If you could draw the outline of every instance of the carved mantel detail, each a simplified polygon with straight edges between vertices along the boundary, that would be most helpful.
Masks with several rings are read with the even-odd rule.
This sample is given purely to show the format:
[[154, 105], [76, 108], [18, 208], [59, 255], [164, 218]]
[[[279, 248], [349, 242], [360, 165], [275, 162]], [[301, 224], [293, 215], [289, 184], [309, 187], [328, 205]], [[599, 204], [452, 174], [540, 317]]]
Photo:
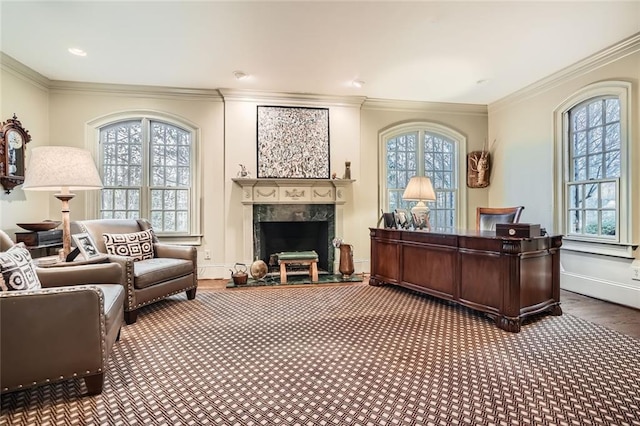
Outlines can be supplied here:
[[242, 187], [243, 196], [241, 203], [246, 204], [332, 204], [341, 205], [346, 203], [345, 194], [345, 188], [356, 181], [349, 179], [279, 179], [263, 178], [259, 179], [243, 178], [232, 178], [234, 182]]
[[293, 198], [295, 199], [300, 198], [305, 196], [305, 192], [304, 190], [300, 190], [296, 188], [294, 188], [290, 190], [285, 190], [285, 196], [288, 197]]

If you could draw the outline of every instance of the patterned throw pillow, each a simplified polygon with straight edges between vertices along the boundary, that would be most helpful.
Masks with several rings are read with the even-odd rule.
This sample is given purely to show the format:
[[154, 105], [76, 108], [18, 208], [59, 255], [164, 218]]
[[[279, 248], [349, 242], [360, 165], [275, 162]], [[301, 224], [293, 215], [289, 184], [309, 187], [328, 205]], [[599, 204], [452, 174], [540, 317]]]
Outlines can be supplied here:
[[153, 230], [146, 230], [138, 232], [125, 234], [113, 234], [103, 233], [103, 237], [108, 255], [109, 254], [131, 257], [136, 261], [147, 259], [152, 259], [154, 255], [153, 250]]
[[0, 288], [2, 291], [23, 290], [32, 290], [41, 288], [41, 284], [35, 271], [30, 253], [23, 245], [15, 245], [4, 252], [0, 252]]

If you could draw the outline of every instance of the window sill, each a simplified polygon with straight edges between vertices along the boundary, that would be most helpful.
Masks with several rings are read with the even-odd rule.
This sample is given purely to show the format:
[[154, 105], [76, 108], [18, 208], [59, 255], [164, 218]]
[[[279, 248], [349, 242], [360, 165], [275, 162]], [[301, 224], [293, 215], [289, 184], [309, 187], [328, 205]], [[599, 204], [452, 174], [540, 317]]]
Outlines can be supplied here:
[[181, 245], [185, 245], [200, 246], [202, 243], [202, 235], [181, 235], [177, 236], [157, 235], [159, 241], [162, 243]]
[[566, 237], [563, 240], [562, 249], [566, 250], [617, 257], [633, 259], [634, 255], [633, 252], [639, 246], [636, 244], [612, 243], [579, 240]]

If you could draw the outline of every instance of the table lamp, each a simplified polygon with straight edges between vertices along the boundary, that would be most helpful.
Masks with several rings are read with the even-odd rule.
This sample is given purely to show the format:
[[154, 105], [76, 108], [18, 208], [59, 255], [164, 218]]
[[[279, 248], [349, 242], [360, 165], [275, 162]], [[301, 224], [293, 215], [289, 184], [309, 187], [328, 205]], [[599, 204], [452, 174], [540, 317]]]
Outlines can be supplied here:
[[418, 227], [422, 228], [422, 223], [429, 231], [431, 228], [429, 221], [429, 210], [424, 201], [433, 201], [436, 199], [434, 190], [430, 178], [423, 176], [413, 176], [410, 180], [402, 196], [403, 200], [418, 201], [418, 203], [410, 210]]
[[76, 194], [69, 192], [75, 190], [90, 190], [101, 189], [103, 185], [92, 157], [89, 151], [83, 149], [65, 146], [44, 146], [31, 149], [30, 160], [26, 169], [23, 189], [37, 191], [58, 191], [54, 196], [62, 201], [63, 241], [63, 251], [65, 258], [70, 254], [70, 227], [69, 202]]

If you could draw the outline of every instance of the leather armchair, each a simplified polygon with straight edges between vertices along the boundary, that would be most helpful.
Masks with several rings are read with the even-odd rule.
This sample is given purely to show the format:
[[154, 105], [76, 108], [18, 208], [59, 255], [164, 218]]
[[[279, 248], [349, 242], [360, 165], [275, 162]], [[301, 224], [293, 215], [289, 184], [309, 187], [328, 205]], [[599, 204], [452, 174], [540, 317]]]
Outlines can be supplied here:
[[[0, 392], [6, 393], [74, 378], [84, 378], [88, 394], [96, 394], [102, 391], [108, 358], [114, 343], [118, 340], [123, 322], [124, 290], [118, 282], [122, 273], [120, 265], [113, 263], [101, 263], [88, 265], [67, 264], [61, 267], [35, 268], [43, 289], [19, 291], [0, 291]], [[4, 251], [13, 245], [11, 238], [0, 230], [0, 250]]]
[[477, 211], [476, 230], [481, 231], [495, 231], [497, 223], [518, 223], [524, 206], [518, 206], [514, 207], [501, 207], [497, 208], [481, 207], [477, 207]]
[[139, 307], [150, 304], [172, 295], [185, 291], [188, 299], [195, 299], [197, 288], [197, 252], [195, 247], [174, 245], [159, 243], [154, 235], [154, 258], [135, 261], [131, 257], [108, 254], [102, 233], [117, 234], [133, 233], [152, 229], [151, 225], [146, 219], [98, 219], [92, 220], [75, 221], [71, 223], [71, 234], [87, 233], [91, 236], [99, 252], [105, 254], [111, 262], [116, 262], [122, 266], [122, 274], [120, 282], [126, 290], [126, 296], [124, 306], [126, 324], [136, 323]]

